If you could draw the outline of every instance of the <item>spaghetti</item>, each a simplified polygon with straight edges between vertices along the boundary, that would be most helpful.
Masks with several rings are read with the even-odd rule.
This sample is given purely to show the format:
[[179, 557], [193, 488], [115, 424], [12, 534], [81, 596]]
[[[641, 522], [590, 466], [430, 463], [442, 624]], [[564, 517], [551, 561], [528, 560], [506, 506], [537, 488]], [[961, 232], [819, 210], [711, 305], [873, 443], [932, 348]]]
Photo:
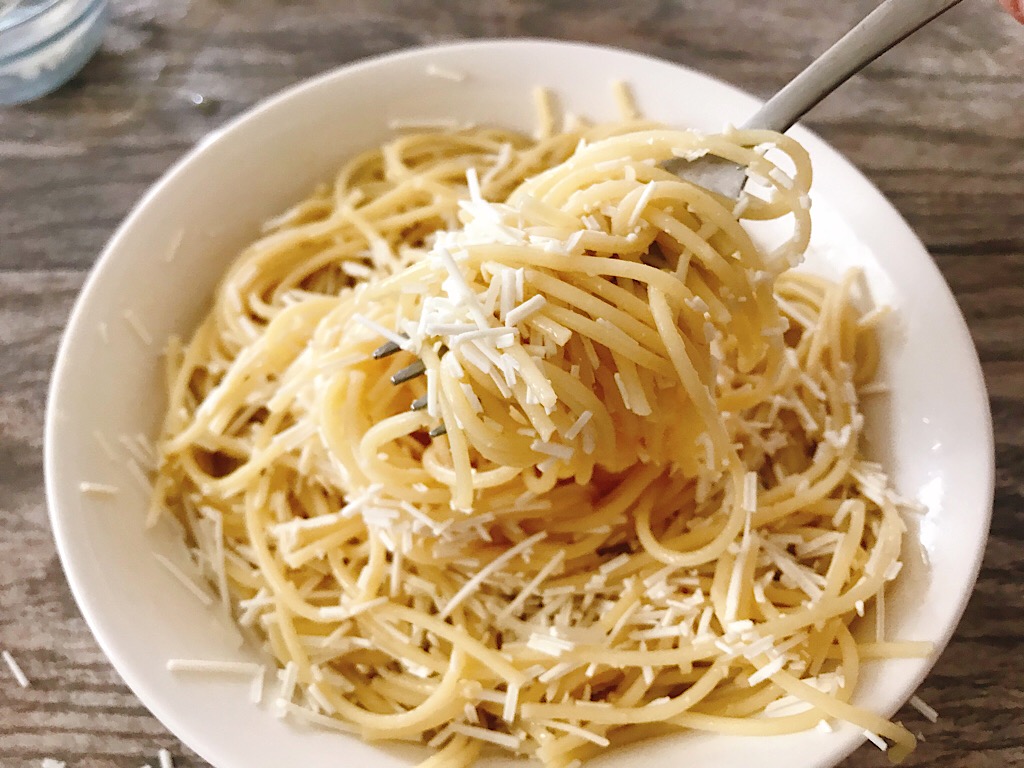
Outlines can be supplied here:
[[[903, 522], [884, 473], [859, 453], [858, 389], [873, 379], [878, 355], [872, 316], [856, 310], [857, 276], [835, 283], [793, 271], [808, 244], [810, 167], [805, 151], [786, 135], [741, 129], [709, 136], [636, 121], [529, 137], [482, 129], [406, 134], [349, 162], [334, 181], [277, 219], [232, 265], [216, 293], [213, 308], [187, 345], [171, 345], [167, 381], [170, 395], [150, 518], [169, 512], [183, 523], [198, 563], [235, 617], [284, 668], [281, 710], [372, 738], [423, 741], [438, 750], [423, 766], [467, 766], [487, 744], [563, 768], [616, 744], [679, 728], [764, 736], [800, 731], [832, 718], [851, 722], [882, 740], [897, 761], [915, 746], [909, 731], [850, 703], [862, 660], [928, 652], [922, 644], [857, 640], [850, 626], [898, 572]], [[743, 164], [767, 192], [728, 202], [661, 169], [660, 161], [709, 153]], [[739, 221], [791, 220], [790, 239], [765, 253]], [[426, 375], [395, 387], [388, 379], [416, 356]], [[370, 353], [388, 339], [403, 350], [381, 361]]]

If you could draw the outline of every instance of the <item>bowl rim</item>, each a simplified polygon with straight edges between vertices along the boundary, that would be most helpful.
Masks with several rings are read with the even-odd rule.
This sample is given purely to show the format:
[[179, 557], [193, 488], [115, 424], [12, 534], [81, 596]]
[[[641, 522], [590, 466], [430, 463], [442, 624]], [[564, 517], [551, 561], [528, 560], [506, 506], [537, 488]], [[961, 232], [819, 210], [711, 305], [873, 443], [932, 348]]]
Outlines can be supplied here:
[[[63, 572], [73, 596], [91, 632], [110, 663], [145, 707], [181, 741], [219, 768], [223, 752], [182, 725], [175, 708], [166, 705], [156, 690], [112, 651], [113, 641], [99, 622], [88, 585], [79, 578], [71, 548], [61, 522], [64, 491], [58, 486], [54, 471], [59, 429], [58, 403], [71, 343], [88, 298], [127, 232], [132, 229], [142, 210], [189, 164], [212, 145], [228, 140], [234, 129], [308, 90], [315, 89], [333, 79], [391, 62], [435, 53], [494, 47], [525, 48], [539, 46], [627, 56], [696, 73], [722, 87], [760, 101], [746, 91], [692, 67], [663, 58], [615, 46], [537, 37], [481, 38], [410, 47], [357, 59], [286, 87], [262, 99], [202, 137], [147, 188], [110, 237], [84, 281], [70, 313], [57, 350], [48, 387], [44, 427], [44, 482], [48, 516]], [[983, 425], [985, 461], [984, 474], [977, 484], [979, 497], [988, 500], [976, 513], [981, 543], [972, 553], [968, 579], [961, 583], [956, 608], [947, 624], [933, 641], [934, 652], [912, 677], [908, 692], [879, 713], [890, 718], [928, 675], [958, 627], [978, 579], [990, 531], [993, 508], [995, 475], [995, 446], [990, 402], [978, 353], [958, 302], [924, 244], [899, 212], [867, 177], [838, 151], [813, 132], [799, 124], [791, 130], [803, 141], [808, 139], [845, 161], [845, 172], [886, 204], [890, 214], [928, 257], [927, 269], [933, 272], [957, 316], [957, 331], [973, 358], [972, 380], [985, 404]], [[820, 768], [837, 764], [864, 741], [864, 737], [848, 739], [844, 747], [821, 761], [807, 763]]]

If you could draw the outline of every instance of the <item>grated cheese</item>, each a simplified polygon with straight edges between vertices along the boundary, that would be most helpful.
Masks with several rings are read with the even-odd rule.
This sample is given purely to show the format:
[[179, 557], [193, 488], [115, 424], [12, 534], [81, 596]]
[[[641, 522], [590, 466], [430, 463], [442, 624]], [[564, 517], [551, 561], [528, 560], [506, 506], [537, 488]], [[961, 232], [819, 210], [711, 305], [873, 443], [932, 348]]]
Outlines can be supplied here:
[[397, 333], [386, 328], [372, 319], [366, 317], [360, 313], [353, 313], [351, 318], [369, 329], [378, 335], [395, 344], [405, 351], [411, 349], [411, 341]]
[[12, 654], [9, 651], [5, 650], [0, 654], [19, 686], [27, 689], [30, 685], [30, 681]]
[[785, 657], [779, 656], [774, 658], [749, 676], [748, 680], [748, 684], [752, 687], [768, 679], [773, 675], [781, 671], [786, 662]]
[[490, 576], [499, 570], [516, 557], [529, 551], [534, 544], [546, 537], [546, 532], [540, 532], [520, 542], [490, 562], [462, 586], [445, 606], [439, 615], [439, 619], [443, 620]]
[[619, 372], [614, 372], [613, 378], [621, 398], [623, 405], [627, 410], [632, 411], [629, 394], [625, 384], [621, 375]]
[[408, 118], [393, 118], [388, 121], [388, 128], [392, 130], [433, 130], [454, 132], [471, 129], [475, 124], [471, 122], [460, 122], [454, 119], [448, 118], [410, 117]]
[[266, 670], [261, 666], [258, 672], [254, 675], [250, 689], [250, 701], [254, 704], [258, 705], [262, 703], [264, 690], [265, 686]]
[[757, 512], [758, 478], [756, 472], [747, 472], [744, 478], [744, 491], [742, 508], [748, 513]]
[[434, 77], [455, 82], [464, 82], [467, 78], [466, 73], [444, 67], [431, 63], [426, 66], [425, 71], [428, 76]]
[[705, 638], [709, 633], [711, 621], [714, 614], [714, 610], [712, 606], [708, 606], [703, 609], [699, 618], [696, 633], [695, 632], [697, 638]]
[[566, 461], [571, 460], [575, 453], [575, 449], [570, 446], [539, 440], [534, 440], [530, 446], [531, 450], [559, 459]]
[[770, 559], [784, 576], [789, 578], [797, 587], [813, 600], [817, 599], [822, 595], [822, 591], [814, 579], [821, 579], [820, 575], [795, 560], [769, 537], [762, 537], [761, 546]]
[[453, 732], [452, 723], [449, 723], [427, 742], [427, 746], [432, 749], [440, 748], [443, 745], [453, 736]]
[[556, 553], [537, 573], [534, 577], [496, 617], [495, 624], [500, 624], [518, 611], [545, 580], [557, 570], [561, 568], [565, 557], [565, 549], [559, 549]]
[[379, 492], [384, 487], [379, 484], [373, 484], [365, 490], [354, 499], [345, 504], [338, 513], [342, 517], [352, 517], [363, 509]]
[[515, 286], [515, 272], [510, 268], [503, 268], [500, 273], [500, 291], [499, 320], [504, 322], [510, 312], [512, 312], [516, 305]]
[[536, 294], [524, 302], [519, 304], [513, 308], [506, 314], [504, 319], [505, 325], [510, 327], [518, 325], [530, 319], [546, 305], [547, 301], [545, 297], [541, 294]]
[[129, 326], [143, 343], [147, 346], [152, 346], [153, 342], [153, 337], [145, 327], [135, 313], [130, 309], [125, 309], [123, 313], [123, 318]]
[[297, 682], [298, 667], [294, 661], [288, 661], [283, 670], [278, 671], [278, 676], [280, 684], [277, 702], [279, 709], [282, 702], [287, 703], [291, 703], [294, 696]]
[[554, 730], [559, 730], [582, 739], [589, 741], [602, 747], [608, 747], [610, 742], [606, 737], [576, 725], [553, 720], [547, 720], [539, 722], [543, 727]]
[[936, 723], [938, 719], [938, 712], [932, 707], [925, 702], [919, 697], [919, 696], [915, 695], [910, 698], [909, 703], [913, 707], [932, 723]]
[[115, 495], [120, 491], [116, 485], [84, 481], [79, 484], [80, 492], [87, 495], [102, 496], [111, 496]]
[[656, 182], [651, 181], [646, 184], [633, 209], [627, 222], [627, 228], [632, 228], [636, 226], [656, 189]]
[[93, 437], [101, 449], [111, 461], [118, 462], [121, 460], [120, 459], [113, 449], [109, 442], [100, 430], [93, 430]]
[[496, 157], [495, 162], [485, 173], [481, 180], [481, 184], [486, 186], [492, 183], [500, 172], [506, 170], [509, 166], [513, 158], [513, 148], [511, 144], [507, 142], [503, 142]]
[[868, 730], [863, 731], [864, 736], [880, 750], [884, 752], [888, 751], [888, 744], [882, 736]]
[[154, 558], [199, 600], [205, 606], [209, 606], [213, 604], [213, 598], [192, 579], [187, 575], [176, 565], [166, 557], [158, 553], [153, 553]]
[[742, 193], [739, 199], [733, 208], [732, 213], [734, 218], [739, 219], [743, 217], [749, 207], [751, 200], [750, 194]]
[[324, 715], [318, 713], [289, 701], [278, 699], [275, 703], [281, 713], [285, 715], [290, 715], [309, 724], [316, 725], [323, 728], [339, 732], [352, 734], [358, 732], [356, 728], [336, 718]]
[[763, 711], [766, 716], [773, 717], [783, 717], [801, 714], [814, 708], [804, 700], [792, 695], [787, 695], [775, 700], [766, 705]]
[[741, 649], [741, 654], [750, 661], [756, 657], [766, 653], [770, 655], [779, 653], [774, 647], [774, 636], [768, 635], [764, 637], [750, 641], [748, 645]]
[[876, 395], [888, 394], [892, 391], [889, 386], [880, 382], [875, 382], [870, 384], [864, 385], [859, 388], [858, 393], [861, 397], [864, 397]]
[[884, 589], [880, 589], [876, 597], [875, 607], [876, 611], [876, 642], [884, 642], [885, 628], [885, 601], [884, 597], [885, 593]]
[[631, 633], [629, 637], [635, 640], [654, 640], [672, 637], [682, 637], [688, 634], [686, 625], [682, 624], [676, 624], [676, 625], [657, 627], [644, 630], [638, 630]]
[[545, 633], [532, 632], [527, 642], [527, 647], [533, 650], [555, 657], [561, 656], [565, 652], [575, 649], [575, 643], [569, 640]]
[[502, 717], [505, 721], [511, 723], [516, 719], [518, 708], [518, 703], [520, 691], [520, 686], [515, 684], [510, 683], [504, 699]]
[[523, 671], [524, 679], [528, 681], [536, 679], [545, 669], [544, 665], [535, 664]]
[[520, 748], [522, 742], [519, 737], [480, 727], [457, 722], [452, 722], [450, 726], [452, 732], [482, 741], [494, 744], [512, 750], [516, 750]]
[[571, 235], [564, 241], [563, 250], [566, 255], [576, 255], [583, 251], [582, 241], [586, 233], [584, 230], [578, 230]]
[[495, 327], [491, 328], [469, 330], [453, 335], [450, 341], [454, 345], [480, 340], [486, 340], [488, 344], [498, 348], [507, 347], [512, 344], [518, 331], [514, 328]]
[[787, 190], [792, 190], [794, 182], [792, 178], [788, 175], [779, 167], [773, 167], [769, 172], [769, 176], [780, 188]]
[[364, 280], [369, 278], [373, 275], [373, 271], [371, 267], [360, 261], [346, 260], [341, 263], [341, 271], [345, 274], [351, 277]]
[[561, 662], [548, 669], [537, 678], [538, 682], [546, 684], [559, 679], [563, 677], [579, 665], [567, 662]]
[[176, 658], [166, 661], [166, 668], [169, 672], [194, 673], [200, 673], [205, 674], [218, 673], [236, 675], [255, 675], [263, 670], [262, 665], [254, 662], [227, 661], [198, 659], [180, 659]]
[[630, 559], [630, 555], [623, 553], [608, 561], [599, 566], [598, 572], [603, 576], [606, 576], [616, 570], [629, 563]]
[[152, 490], [152, 486], [150, 481], [143, 470], [134, 459], [129, 459], [125, 462], [129, 472], [142, 490], [148, 495]]

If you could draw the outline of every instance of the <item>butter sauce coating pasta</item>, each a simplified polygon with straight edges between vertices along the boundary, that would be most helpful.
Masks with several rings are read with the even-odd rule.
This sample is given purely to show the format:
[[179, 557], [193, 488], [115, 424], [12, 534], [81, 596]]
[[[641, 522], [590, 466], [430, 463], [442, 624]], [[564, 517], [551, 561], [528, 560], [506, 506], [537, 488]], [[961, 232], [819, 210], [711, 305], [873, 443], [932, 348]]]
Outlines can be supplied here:
[[[371, 740], [426, 742], [435, 750], [422, 766], [469, 766], [484, 747], [530, 756], [549, 768], [567, 768], [609, 747], [677, 729], [753, 735], [790, 734], [833, 720], [848, 721], [884, 740], [896, 762], [915, 747], [907, 729], [850, 703], [863, 661], [928, 653], [925, 644], [891, 642], [850, 628], [898, 573], [903, 528], [897, 499], [880, 467], [860, 455], [859, 390], [876, 375], [878, 312], [862, 314], [857, 274], [834, 283], [796, 270], [810, 237], [808, 156], [796, 141], [774, 132], [738, 130], [707, 136], [635, 120], [534, 138], [491, 128], [403, 135], [348, 162], [333, 181], [275, 220], [230, 267], [194, 337], [168, 350], [169, 401], [150, 518], [170, 513], [183, 524], [197, 562], [238, 622], [293, 680], [278, 705]], [[660, 168], [662, 160], [708, 153], [743, 164], [764, 193], [727, 201]], [[791, 237], [767, 253], [755, 244], [741, 220], [786, 219]], [[418, 358], [426, 373], [396, 387], [389, 378]], [[371, 353], [389, 339], [402, 350], [380, 360]]]

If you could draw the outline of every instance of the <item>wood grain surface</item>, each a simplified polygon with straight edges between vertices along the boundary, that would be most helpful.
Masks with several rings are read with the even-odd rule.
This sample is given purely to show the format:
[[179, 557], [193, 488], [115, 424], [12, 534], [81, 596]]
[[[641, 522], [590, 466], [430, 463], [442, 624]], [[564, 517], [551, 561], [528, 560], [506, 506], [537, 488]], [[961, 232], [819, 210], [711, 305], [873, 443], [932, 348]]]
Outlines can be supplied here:
[[[155, 762], [158, 748], [170, 749], [179, 768], [199, 768], [207, 763], [179, 744], [135, 698], [102, 655], [71, 598], [54, 550], [45, 512], [41, 451], [46, 386], [56, 346], [77, 290], [114, 227], [149, 184], [204, 134], [267, 95], [306, 77], [362, 57], [422, 43], [488, 36], [546, 36], [618, 45], [690, 65], [763, 96], [773, 92], [871, 8], [873, 0], [773, 0], [761, 3], [741, 0], [494, 0], [306, 0], [114, 0], [112, 24], [99, 55], [68, 86], [32, 104], [0, 110], [0, 646], [18, 658], [32, 685], [24, 689], [0, 666], [0, 767], [27, 768], [50, 756], [77, 768], [134, 768]], [[866, 69], [811, 114], [807, 123], [850, 158], [884, 191], [928, 245], [960, 303], [983, 361], [994, 419], [998, 470], [992, 535], [977, 589], [954, 639], [920, 692], [943, 716], [935, 725], [908, 709], [902, 719], [927, 738], [908, 765], [965, 768], [1024, 766], [1024, 389], [1024, 31], [991, 0], [969, 0]], [[868, 745], [846, 761], [851, 768], [886, 765], [884, 755]]]

